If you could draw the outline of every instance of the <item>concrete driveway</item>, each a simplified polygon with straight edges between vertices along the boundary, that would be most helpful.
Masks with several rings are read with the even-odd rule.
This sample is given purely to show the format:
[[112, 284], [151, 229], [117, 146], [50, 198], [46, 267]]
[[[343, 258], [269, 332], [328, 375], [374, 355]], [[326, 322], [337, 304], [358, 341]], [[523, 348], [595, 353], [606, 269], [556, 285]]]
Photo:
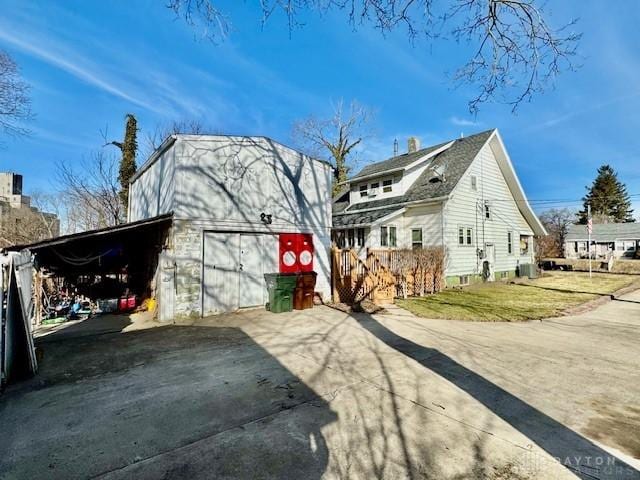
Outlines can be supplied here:
[[81, 328], [40, 339], [45, 355], [38, 378], [10, 387], [0, 399], [0, 479], [44, 478], [173, 479], [236, 478], [388, 478], [473, 479], [640, 478], [640, 293], [636, 292], [583, 315], [526, 323], [477, 323], [419, 319], [396, 307], [381, 315], [348, 315], [325, 307], [279, 315], [256, 311], [204, 319], [189, 325], [175, 325], [80, 337]]

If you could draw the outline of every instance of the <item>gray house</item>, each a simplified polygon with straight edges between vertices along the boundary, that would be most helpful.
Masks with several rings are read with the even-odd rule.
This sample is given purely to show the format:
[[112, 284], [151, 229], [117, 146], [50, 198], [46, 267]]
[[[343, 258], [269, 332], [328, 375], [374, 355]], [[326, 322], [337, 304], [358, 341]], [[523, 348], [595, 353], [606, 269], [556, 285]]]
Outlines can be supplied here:
[[[592, 244], [591, 254], [597, 258], [635, 258], [640, 247], [640, 224], [635, 223], [620, 223], [594, 224], [591, 237]], [[574, 259], [583, 258], [588, 258], [588, 233], [586, 225], [571, 225], [565, 238], [564, 249], [565, 257]]]
[[344, 192], [334, 200], [332, 241], [339, 246], [353, 248], [363, 253], [368, 249], [416, 248], [439, 245], [445, 246], [447, 258], [446, 269], [447, 285], [464, 284], [483, 277], [492, 280], [512, 276], [518, 265], [534, 263], [534, 236], [547, 233], [530, 206], [499, 133], [494, 129], [466, 137], [452, 140], [421, 149], [416, 138], [410, 138], [407, 152], [367, 166], [346, 182]]

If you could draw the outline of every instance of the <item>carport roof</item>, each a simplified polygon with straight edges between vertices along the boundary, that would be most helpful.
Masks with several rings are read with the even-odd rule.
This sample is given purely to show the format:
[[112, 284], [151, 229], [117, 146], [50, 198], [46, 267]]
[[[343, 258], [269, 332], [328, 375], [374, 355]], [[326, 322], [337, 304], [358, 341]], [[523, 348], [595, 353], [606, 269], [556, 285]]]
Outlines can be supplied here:
[[67, 244], [78, 240], [101, 237], [107, 237], [111, 235], [151, 225], [167, 222], [171, 222], [174, 213], [169, 213], [141, 220], [108, 227], [60, 236], [45, 240], [29, 244], [16, 245], [5, 248], [4, 251], [18, 251], [26, 249], [33, 251], [43, 248]]

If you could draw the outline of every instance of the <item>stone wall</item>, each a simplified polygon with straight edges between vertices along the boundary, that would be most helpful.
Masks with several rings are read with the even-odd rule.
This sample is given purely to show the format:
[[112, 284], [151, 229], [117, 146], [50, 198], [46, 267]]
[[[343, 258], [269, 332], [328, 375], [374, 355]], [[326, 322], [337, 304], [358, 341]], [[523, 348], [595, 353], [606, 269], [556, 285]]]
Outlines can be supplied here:
[[176, 293], [174, 310], [176, 318], [193, 317], [199, 317], [201, 309], [202, 259], [202, 230], [185, 221], [175, 220], [173, 228], [173, 249], [176, 266]]

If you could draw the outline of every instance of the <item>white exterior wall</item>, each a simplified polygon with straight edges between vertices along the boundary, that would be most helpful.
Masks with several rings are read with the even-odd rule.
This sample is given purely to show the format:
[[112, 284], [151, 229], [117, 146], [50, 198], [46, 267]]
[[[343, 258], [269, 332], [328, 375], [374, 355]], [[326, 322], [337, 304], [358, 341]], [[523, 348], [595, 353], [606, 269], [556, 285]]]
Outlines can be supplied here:
[[[175, 143], [145, 172], [132, 185], [130, 207], [130, 219], [135, 220], [174, 211], [172, 253], [177, 266], [175, 315], [192, 315], [200, 313], [202, 304], [202, 288], [204, 232], [245, 232], [270, 234], [289, 233], [312, 233], [314, 241], [314, 271], [318, 272], [316, 290], [326, 298], [330, 298], [330, 247], [332, 171], [330, 165], [307, 158], [296, 151], [264, 138], [179, 136]], [[164, 170], [172, 180], [158, 184], [158, 174]], [[261, 221], [260, 213], [272, 214], [272, 223], [267, 225]], [[165, 167], [159, 167], [162, 159], [171, 160], [164, 163]]]
[[[478, 248], [483, 249], [485, 243], [493, 243], [495, 247], [495, 272], [514, 271], [517, 264], [532, 263], [534, 258], [533, 232], [519, 210], [496, 160], [493, 150], [488, 142], [482, 149], [459, 182], [445, 206], [445, 231], [447, 247], [447, 276], [474, 274], [481, 274], [481, 263], [476, 252]], [[472, 245], [458, 245], [458, 231], [458, 227], [473, 227]], [[520, 234], [530, 235], [528, 255], [520, 255]], [[485, 221], [483, 230], [483, 212], [481, 208], [483, 199], [489, 201], [492, 218]], [[507, 234], [510, 230], [513, 234], [513, 247], [512, 254], [508, 254], [507, 243]], [[472, 174], [477, 177], [477, 189], [473, 190], [471, 183]]]
[[412, 229], [422, 229], [422, 242], [424, 247], [442, 245], [443, 240], [442, 229], [442, 206], [439, 202], [438, 204], [422, 205], [407, 208], [404, 213], [393, 217], [387, 221], [383, 221], [373, 224], [366, 238], [366, 246], [372, 248], [390, 248], [388, 247], [382, 247], [380, 241], [380, 228], [383, 226], [391, 227], [396, 227], [397, 243], [396, 248], [412, 248]]
[[159, 156], [159, 158], [130, 185], [129, 196], [129, 205], [128, 220], [131, 222], [156, 216], [171, 212], [174, 208], [175, 192], [175, 161], [173, 149], [169, 148]]

